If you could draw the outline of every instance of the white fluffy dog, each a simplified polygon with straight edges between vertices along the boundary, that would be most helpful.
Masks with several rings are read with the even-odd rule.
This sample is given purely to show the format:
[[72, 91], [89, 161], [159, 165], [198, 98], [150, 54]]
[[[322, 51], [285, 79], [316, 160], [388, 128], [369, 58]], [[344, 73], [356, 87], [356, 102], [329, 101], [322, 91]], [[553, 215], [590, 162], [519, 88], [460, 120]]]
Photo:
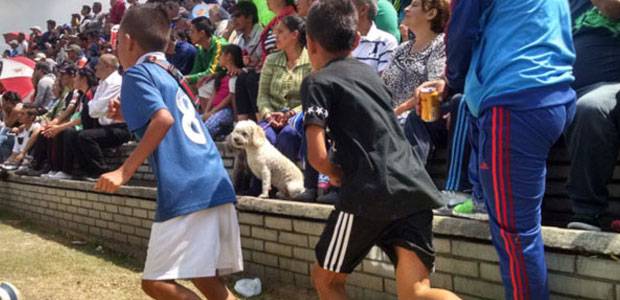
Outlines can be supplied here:
[[262, 180], [262, 194], [258, 197], [267, 198], [272, 185], [276, 187], [283, 198], [292, 199], [305, 191], [302, 172], [296, 165], [281, 153], [268, 141], [262, 128], [253, 121], [239, 121], [229, 137], [230, 142], [233, 147], [245, 150], [247, 155], [247, 160], [249, 167], [253, 174]]

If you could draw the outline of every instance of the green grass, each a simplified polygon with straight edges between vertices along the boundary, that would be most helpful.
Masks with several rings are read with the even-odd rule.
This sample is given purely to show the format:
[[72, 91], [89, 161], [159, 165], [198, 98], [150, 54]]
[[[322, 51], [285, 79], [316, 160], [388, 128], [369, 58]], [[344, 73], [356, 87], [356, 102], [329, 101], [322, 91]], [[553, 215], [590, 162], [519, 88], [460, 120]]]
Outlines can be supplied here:
[[[149, 299], [140, 288], [142, 262], [130, 257], [124, 256], [102, 248], [97, 243], [75, 243], [72, 238], [54, 229], [36, 225], [0, 210], [0, 281], [8, 281], [17, 287], [25, 300], [73, 300], [91, 299], [130, 300]], [[261, 296], [251, 298], [251, 300], [301, 299], [317, 299], [312, 291], [284, 285], [277, 285], [276, 289], [269, 286]], [[189, 282], [182, 282], [187, 286], [196, 291]]]

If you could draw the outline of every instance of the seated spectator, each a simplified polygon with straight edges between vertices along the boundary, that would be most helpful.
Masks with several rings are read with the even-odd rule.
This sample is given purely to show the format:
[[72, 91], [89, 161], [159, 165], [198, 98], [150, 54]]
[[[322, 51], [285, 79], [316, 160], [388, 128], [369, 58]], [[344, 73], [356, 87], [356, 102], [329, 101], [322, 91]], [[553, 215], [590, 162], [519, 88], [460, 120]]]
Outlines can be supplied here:
[[16, 92], [7, 92], [2, 95], [2, 120], [0, 132], [0, 161], [4, 161], [11, 155], [15, 140], [15, 135], [11, 132], [13, 128], [20, 126], [19, 117], [19, 109], [21, 105], [21, 98]]
[[[59, 80], [57, 80], [53, 90], [54, 95], [58, 97], [58, 101], [47, 114], [41, 117], [42, 133], [56, 125], [64, 123], [75, 111], [80, 95], [79, 91], [73, 89], [78, 69], [73, 63], [65, 63], [58, 68], [58, 74]], [[61, 136], [47, 136], [43, 134], [36, 140], [33, 151], [33, 159], [29, 169], [17, 171], [18, 175], [36, 176], [45, 175], [53, 175], [60, 171], [63, 153]]]
[[167, 53], [167, 58], [182, 74], [187, 75], [191, 73], [197, 52], [197, 48], [189, 42], [188, 34], [184, 31], [177, 31], [176, 34], [172, 34], [172, 37], [170, 42], [171, 44]]
[[68, 120], [62, 123], [47, 126], [42, 132], [45, 137], [50, 138], [60, 137], [61, 149], [62, 154], [57, 156], [52, 164], [52, 172], [55, 165], [61, 168], [55, 173], [50, 175], [49, 178], [60, 179], [72, 179], [75, 172], [74, 165], [78, 148], [77, 144], [78, 140], [77, 138], [79, 130], [88, 129], [99, 127], [98, 120], [90, 117], [88, 113], [88, 102], [93, 98], [95, 88], [98, 82], [96, 77], [93, 71], [87, 68], [83, 68], [78, 71], [78, 76], [75, 77], [74, 87], [78, 95], [77, 99], [73, 99], [70, 105], [75, 107], [73, 113]]
[[288, 119], [301, 111], [301, 101], [300, 88], [302, 80], [310, 73], [311, 67], [307, 51], [305, 47], [305, 26], [303, 20], [296, 16], [286, 16], [274, 29], [277, 49], [282, 50], [268, 56], [261, 73], [257, 102], [262, 126], [265, 130], [268, 140], [278, 148], [285, 156], [294, 161], [298, 160], [299, 149], [301, 142], [301, 138], [295, 129], [288, 124]]
[[[110, 148], [117, 147], [129, 141], [131, 135], [127, 127], [126, 123], [113, 120], [107, 118], [108, 107], [111, 101], [118, 98], [121, 90], [122, 78], [118, 71], [120, 65], [118, 59], [113, 55], [109, 54], [105, 54], [101, 56], [96, 67], [95, 74], [100, 81], [92, 99], [87, 103], [89, 118], [96, 119], [101, 127], [93, 126], [94, 128], [85, 128], [78, 133], [77, 138], [77, 148], [74, 153], [82, 174], [87, 180], [93, 181], [101, 175], [109, 170], [104, 158], [102, 148]], [[76, 171], [74, 175], [79, 174]]]
[[416, 106], [415, 90], [424, 82], [441, 78], [446, 67], [446, 58], [443, 32], [449, 18], [449, 2], [445, 0], [434, 1], [428, 0], [414, 0], [410, 6], [406, 8], [406, 13], [403, 24], [412, 30], [417, 38], [413, 41], [405, 42], [394, 51], [393, 58], [382, 74], [383, 79], [392, 95], [392, 106], [400, 122], [404, 126], [405, 134], [417, 153], [426, 162], [433, 148], [445, 137], [446, 129], [445, 125], [440, 119], [438, 126], [432, 123], [424, 123], [416, 113], [408, 113]]
[[44, 60], [36, 64], [34, 72], [32, 79], [33, 81], [33, 85], [36, 86], [36, 91], [34, 99], [32, 103], [34, 105], [42, 108], [49, 109], [54, 103], [52, 102], [55, 98], [52, 91], [56, 78], [53, 72], [52, 68], [49, 63]]
[[7, 56], [10, 57], [15, 57], [20, 55], [19, 48], [19, 42], [16, 40], [11, 40], [9, 43], [10, 50], [7, 51], [9, 51]]
[[19, 45], [17, 49], [18, 55], [25, 56], [29, 53], [29, 44], [24, 33], [22, 32], [21, 31], [18, 35], [17, 41], [19, 42]]
[[362, 36], [359, 44], [352, 54], [353, 57], [365, 63], [373, 68], [379, 75], [388, 66], [392, 59], [393, 50], [398, 46], [398, 42], [394, 36], [377, 28], [373, 20], [377, 15], [377, 0], [354, 0], [358, 13], [358, 30]]
[[41, 125], [35, 121], [37, 116], [41, 111], [38, 107], [31, 104], [23, 104], [18, 110], [18, 118], [21, 125], [16, 131], [16, 137], [11, 156], [4, 162], [3, 168], [13, 170], [18, 169], [24, 160], [28, 155], [38, 137]]
[[449, 2], [445, 0], [434, 1], [430, 0], [414, 0], [410, 6], [405, 9], [405, 16], [403, 24], [412, 30], [416, 37], [415, 41], [409, 41], [400, 45], [394, 52], [392, 60], [381, 76], [392, 94], [392, 105], [395, 109], [395, 114], [399, 116], [413, 109], [416, 101], [413, 97], [416, 88], [426, 81], [434, 80], [442, 77], [446, 64], [446, 57], [443, 31], [449, 17]]
[[103, 10], [102, 3], [100, 2], [94, 2], [92, 6], [93, 19], [91, 23], [90, 29], [94, 31], [101, 32], [103, 31], [103, 26], [105, 21], [106, 15], [102, 10]]
[[45, 44], [47, 43], [54, 44], [58, 41], [60, 34], [59, 34], [56, 21], [52, 20], [47, 20], [46, 25], [48, 30], [44, 33], [42, 35], [39, 42], [39, 49], [44, 50], [46, 49]]
[[262, 49], [260, 40], [263, 29], [259, 22], [258, 12], [254, 3], [250, 1], [243, 1], [238, 3], [232, 14], [233, 27], [235, 31], [235, 36], [232, 42], [243, 49], [245, 69], [238, 75], [235, 94], [236, 110], [238, 120], [246, 120], [251, 119], [257, 121], [256, 115], [258, 111], [256, 101], [258, 92], [259, 74], [262, 61]]
[[43, 49], [44, 45], [47, 41], [44, 39], [46, 38], [45, 34], [43, 34], [41, 27], [37, 26], [34, 26], [30, 27], [30, 31], [31, 29], [29, 44], [32, 45], [36, 45], [35, 47], [38, 49]]
[[294, 15], [296, 14], [295, 6], [295, 0], [268, 0], [267, 3], [269, 9], [276, 14], [276, 17], [272, 19], [269, 23], [264, 29], [261, 35], [259, 43], [261, 45], [262, 55], [262, 62], [264, 62], [268, 55], [278, 50], [276, 46], [276, 42], [274, 29], [280, 22], [284, 17]]
[[215, 78], [205, 85], [207, 90], [205, 96], [209, 97], [202, 117], [205, 122], [207, 128], [213, 139], [221, 139], [230, 133], [233, 129], [234, 117], [233, 105], [235, 96], [236, 77], [228, 74], [238, 74], [244, 66], [241, 48], [235, 45], [227, 45], [222, 50], [222, 55], [220, 61], [220, 65], [222, 69], [218, 73]]
[[211, 6], [209, 10], [208, 17], [215, 27], [215, 31], [214, 34], [223, 38], [228, 39], [230, 35], [231, 31], [229, 28], [230, 14], [219, 5], [216, 4]]
[[620, 1], [600, 1], [576, 0], [570, 2], [574, 23], [573, 38], [577, 56], [574, 68], [575, 81], [572, 86], [577, 92], [578, 96], [575, 119], [566, 132], [566, 139], [571, 161], [567, 186], [568, 195], [572, 202], [574, 215], [568, 227], [574, 229], [600, 231], [602, 227], [600, 217], [607, 210], [609, 193], [606, 187], [613, 175], [620, 144], [620, 116], [619, 112], [620, 72], [620, 37], [618, 33], [620, 14]]
[[217, 70], [222, 49], [222, 48], [227, 42], [226, 40], [214, 35], [215, 27], [207, 17], [200, 17], [192, 20], [190, 30], [190, 37], [193, 43], [198, 44], [198, 52], [195, 58], [192, 70], [186, 78], [188, 83], [195, 85], [198, 89], [208, 78], [206, 77], [213, 75]]
[[86, 67], [88, 60], [86, 56], [84, 54], [81, 47], [77, 44], [70, 44], [65, 50], [67, 53], [67, 57], [69, 61], [73, 63], [80, 69]]
[[82, 19], [79, 26], [79, 32], [83, 33], [86, 32], [90, 25], [93, 21], [94, 18], [91, 12], [92, 11], [91, 7], [87, 5], [83, 5], [80, 13], [82, 17]]

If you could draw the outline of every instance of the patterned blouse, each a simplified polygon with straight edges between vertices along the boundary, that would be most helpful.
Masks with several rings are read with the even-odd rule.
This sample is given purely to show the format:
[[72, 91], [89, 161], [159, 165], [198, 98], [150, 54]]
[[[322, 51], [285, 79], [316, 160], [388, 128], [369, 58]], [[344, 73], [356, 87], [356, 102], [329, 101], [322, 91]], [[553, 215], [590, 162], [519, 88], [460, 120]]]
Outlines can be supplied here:
[[392, 94], [392, 107], [395, 108], [402, 103], [411, 97], [418, 86], [427, 81], [437, 79], [441, 77], [445, 71], [446, 59], [444, 38], [444, 34], [439, 34], [426, 48], [419, 52], [414, 52], [413, 48], [413, 40], [402, 44], [395, 50], [392, 61], [384, 71], [382, 77], [386, 85]]
[[302, 81], [311, 71], [311, 67], [308, 55], [307, 50], [304, 48], [295, 66], [291, 70], [287, 66], [287, 57], [282, 50], [268, 56], [261, 72], [257, 101], [259, 112], [262, 116], [268, 113], [277, 112], [286, 109], [294, 109], [299, 112], [301, 108], [301, 99], [300, 90]]

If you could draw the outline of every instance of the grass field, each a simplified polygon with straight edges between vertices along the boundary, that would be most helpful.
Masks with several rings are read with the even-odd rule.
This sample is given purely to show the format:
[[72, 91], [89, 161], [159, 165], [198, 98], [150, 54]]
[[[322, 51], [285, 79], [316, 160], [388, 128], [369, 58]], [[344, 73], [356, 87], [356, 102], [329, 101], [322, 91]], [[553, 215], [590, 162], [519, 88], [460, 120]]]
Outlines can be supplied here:
[[[141, 262], [129, 257], [116, 254], [95, 244], [76, 241], [50, 228], [40, 227], [4, 212], [0, 211], [0, 281], [9, 281], [20, 290], [24, 300], [70, 300], [97, 299], [124, 300], [149, 299], [140, 288]], [[313, 292], [289, 286], [281, 286], [276, 289], [268, 289], [261, 296], [250, 298], [259, 300], [292, 299], [317, 299]]]

